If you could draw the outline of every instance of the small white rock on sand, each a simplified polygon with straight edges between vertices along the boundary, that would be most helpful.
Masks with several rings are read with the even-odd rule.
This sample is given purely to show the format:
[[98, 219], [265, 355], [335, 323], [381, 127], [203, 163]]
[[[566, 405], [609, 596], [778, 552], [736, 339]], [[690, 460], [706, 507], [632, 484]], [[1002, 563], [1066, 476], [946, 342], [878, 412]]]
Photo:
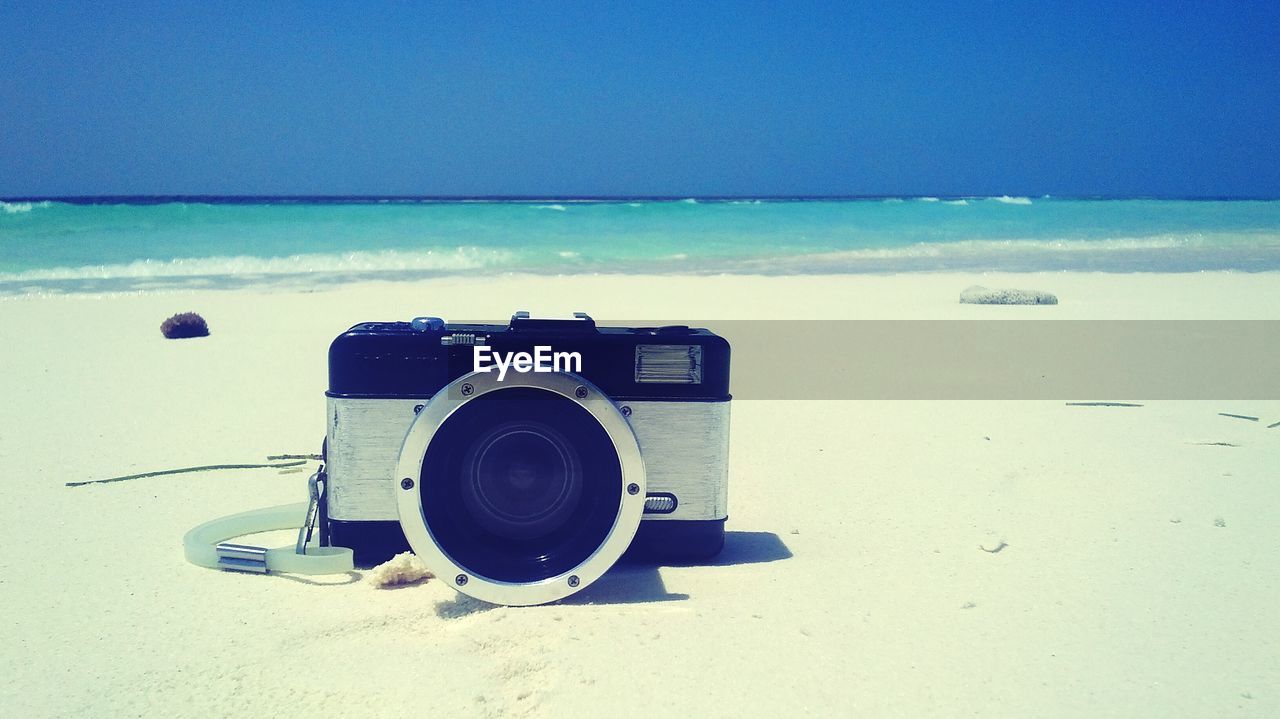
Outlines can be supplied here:
[[1037, 290], [1001, 288], [995, 289], [975, 285], [967, 288], [960, 294], [960, 303], [966, 304], [1029, 305], [1058, 305], [1058, 299], [1054, 294]]

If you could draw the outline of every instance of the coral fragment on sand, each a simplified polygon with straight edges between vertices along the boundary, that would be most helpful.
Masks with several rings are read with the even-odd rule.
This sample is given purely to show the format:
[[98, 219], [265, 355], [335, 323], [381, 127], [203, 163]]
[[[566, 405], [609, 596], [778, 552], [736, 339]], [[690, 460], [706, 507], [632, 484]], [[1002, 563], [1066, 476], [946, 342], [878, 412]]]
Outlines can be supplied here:
[[367, 580], [377, 588], [385, 588], [413, 584], [433, 577], [420, 560], [411, 552], [402, 552], [386, 562], [372, 569]]

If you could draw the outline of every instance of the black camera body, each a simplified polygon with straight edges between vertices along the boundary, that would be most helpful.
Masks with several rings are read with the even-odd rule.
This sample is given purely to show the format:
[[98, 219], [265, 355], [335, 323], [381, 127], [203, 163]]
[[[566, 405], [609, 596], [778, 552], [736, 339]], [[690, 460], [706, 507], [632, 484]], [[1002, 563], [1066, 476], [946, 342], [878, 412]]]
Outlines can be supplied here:
[[[714, 556], [723, 547], [727, 494], [730, 344], [709, 330], [677, 325], [657, 327], [600, 327], [583, 313], [572, 319], [535, 319], [518, 312], [508, 324], [456, 324], [435, 318], [357, 324], [330, 345], [325, 481], [320, 516], [321, 543], [353, 548], [358, 565], [375, 564], [411, 547], [422, 557], [415, 534], [468, 580], [503, 584], [548, 582], [607, 545], [636, 559], [660, 562], [693, 562]], [[627, 514], [638, 514], [638, 527], [629, 532]], [[505, 561], [492, 560], [484, 553], [509, 555]]]

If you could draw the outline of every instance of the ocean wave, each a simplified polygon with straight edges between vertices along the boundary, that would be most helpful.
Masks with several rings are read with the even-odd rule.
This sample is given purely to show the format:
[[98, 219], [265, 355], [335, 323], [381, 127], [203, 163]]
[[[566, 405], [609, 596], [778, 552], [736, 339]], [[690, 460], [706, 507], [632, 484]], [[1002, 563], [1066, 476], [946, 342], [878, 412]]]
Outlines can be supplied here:
[[921, 202], [939, 202], [939, 198], [935, 197], [927, 196], [923, 196], [916, 199]]
[[1280, 268], [1280, 235], [1251, 236], [1248, 243], [1235, 242], [1231, 236], [1192, 233], [1095, 239], [1016, 239], [1004, 240], [978, 239], [954, 242], [920, 243], [897, 247], [865, 248], [806, 253], [745, 257], [713, 263], [719, 266], [699, 268], [711, 272], [763, 274], [826, 274], [937, 271], [994, 271], [1186, 272], [1212, 270], [1273, 271]]
[[943, 201], [943, 204], [955, 206], [966, 206], [970, 203], [965, 199], [958, 199], [954, 200], [949, 200]]
[[507, 265], [515, 258], [512, 252], [472, 247], [457, 247], [408, 252], [398, 252], [393, 250], [334, 254], [302, 254], [278, 257], [224, 256], [162, 260], [147, 259], [118, 264], [26, 270], [14, 273], [0, 273], [0, 282], [31, 282], [35, 281], [167, 278], [223, 276], [297, 275], [327, 273], [364, 273], [420, 271], [433, 272], [454, 272]]
[[950, 253], [1000, 253], [1005, 251], [1070, 252], [1167, 249], [1191, 246], [1200, 242], [1203, 238], [1198, 235], [1160, 235], [1158, 236], [1126, 237], [1099, 239], [1061, 239], [1041, 240], [1021, 239], [999, 240], [968, 240], [946, 243], [922, 243], [911, 246], [937, 254]]
[[1018, 205], [1032, 205], [1032, 199], [1025, 197], [1003, 195], [1001, 196], [988, 198], [994, 201], [1005, 204]]
[[971, 257], [990, 257], [996, 260], [1015, 254], [1036, 254], [1040, 255], [1096, 253], [1174, 249], [1194, 247], [1202, 244], [1200, 236], [1169, 236], [1111, 238], [1095, 240], [1038, 240], [1022, 239], [1000, 240], [970, 240], [941, 243], [917, 243], [900, 247], [865, 248], [750, 259], [746, 263], [816, 264], [838, 264], [851, 261], [907, 259], [941, 259]]
[[694, 198], [686, 198], [678, 201], [683, 204], [688, 204], [695, 205], [699, 204], [698, 200]]
[[45, 208], [50, 206], [51, 202], [48, 200], [34, 203], [28, 202], [10, 202], [0, 201], [0, 209], [6, 214], [18, 214], [27, 213], [37, 208]]
[[548, 205], [535, 205], [534, 208], [536, 209], [551, 210], [555, 211], [564, 212], [568, 210], [564, 205], [560, 204], [550, 204]]

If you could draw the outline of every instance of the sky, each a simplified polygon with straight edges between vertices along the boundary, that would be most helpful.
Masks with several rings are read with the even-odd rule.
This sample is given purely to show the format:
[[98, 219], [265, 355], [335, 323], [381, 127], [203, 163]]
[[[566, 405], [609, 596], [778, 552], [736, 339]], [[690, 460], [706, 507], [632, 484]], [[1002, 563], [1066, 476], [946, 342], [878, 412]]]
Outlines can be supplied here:
[[1280, 2], [812, 2], [361, 2], [194, 2], [62, 3], [0, 2], [0, 196], [137, 194], [580, 195], [1067, 195], [1280, 197]]

